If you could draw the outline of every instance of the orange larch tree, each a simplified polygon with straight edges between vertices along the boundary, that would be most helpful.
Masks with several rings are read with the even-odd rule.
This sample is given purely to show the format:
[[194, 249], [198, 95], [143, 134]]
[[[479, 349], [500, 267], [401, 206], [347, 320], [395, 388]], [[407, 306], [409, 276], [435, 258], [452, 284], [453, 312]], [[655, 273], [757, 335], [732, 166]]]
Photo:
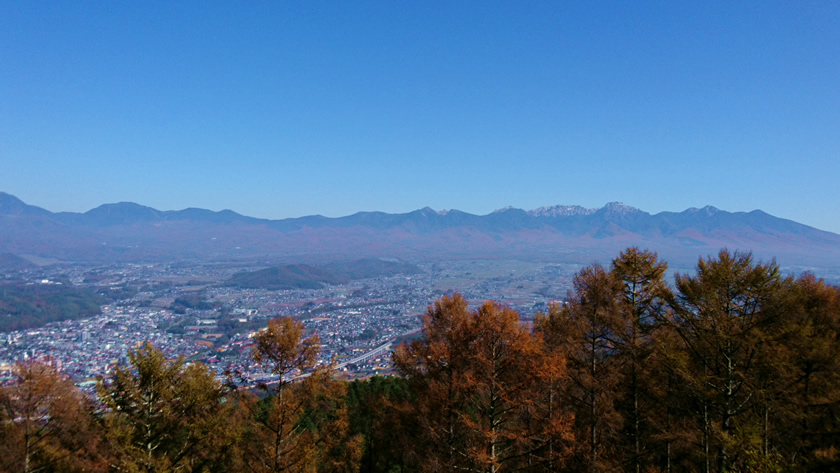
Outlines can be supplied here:
[[655, 426], [652, 420], [655, 404], [656, 378], [651, 375], [654, 359], [653, 337], [667, 308], [666, 303], [670, 296], [670, 292], [663, 279], [668, 264], [658, 260], [657, 254], [633, 247], [624, 251], [612, 261], [610, 274], [617, 282], [619, 291], [617, 295], [617, 317], [611, 319], [614, 323], [609, 336], [615, 349], [621, 379], [617, 388], [617, 408], [624, 420], [623, 435], [618, 444], [625, 470], [640, 473], [651, 463], [653, 455], [651, 436], [655, 434]]
[[99, 432], [94, 421], [92, 404], [70, 380], [50, 366], [33, 360], [17, 363], [13, 368], [14, 380], [10, 386], [0, 388], [0, 471], [31, 473], [41, 471], [105, 471], [107, 464], [100, 461]]
[[267, 327], [256, 334], [253, 355], [254, 360], [277, 378], [273, 383], [260, 383], [259, 388], [268, 396], [261, 400], [247, 389], [239, 389], [239, 404], [245, 411], [246, 425], [240, 460], [242, 469], [254, 472], [354, 471], [361, 456], [361, 438], [349, 438], [345, 435], [348, 428], [346, 406], [342, 403], [347, 386], [331, 379], [333, 370], [331, 365], [316, 365], [320, 347], [320, 340], [317, 334], [304, 338], [305, 329], [303, 323], [286, 317], [269, 320]]
[[575, 418], [575, 452], [573, 460], [575, 470], [592, 472], [617, 470], [621, 466], [615, 451], [619, 441], [622, 419], [615, 407], [619, 377], [617, 350], [613, 336], [613, 329], [618, 324], [620, 284], [602, 266], [594, 265], [581, 270], [575, 277], [573, 282], [574, 290], [569, 293], [569, 301], [566, 305], [552, 304], [548, 314], [539, 314], [535, 320], [536, 329], [544, 338], [548, 349], [566, 359], [568, 380], [563, 395], [565, 403], [573, 410]]
[[565, 377], [564, 363], [559, 357], [548, 358], [539, 340], [520, 322], [518, 314], [509, 308], [489, 302], [470, 312], [465, 298], [457, 294], [437, 301], [424, 318], [423, 339], [399, 346], [393, 356], [394, 365], [408, 379], [417, 396], [415, 411], [423, 436], [422, 469], [429, 471], [453, 471], [460, 470], [492, 473], [512, 471], [550, 471], [561, 466], [571, 443], [571, 418], [562, 408], [560, 396], [552, 396], [547, 386], [555, 388]]

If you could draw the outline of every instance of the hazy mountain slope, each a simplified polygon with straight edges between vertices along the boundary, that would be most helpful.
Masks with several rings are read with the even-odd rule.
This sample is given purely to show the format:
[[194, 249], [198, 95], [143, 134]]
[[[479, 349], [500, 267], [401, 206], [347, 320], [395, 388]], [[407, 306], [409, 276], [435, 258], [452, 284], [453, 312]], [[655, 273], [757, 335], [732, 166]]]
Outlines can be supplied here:
[[669, 261], [693, 265], [698, 257], [715, 253], [722, 247], [752, 250], [761, 258], [777, 257], [781, 264], [820, 267], [840, 267], [840, 235], [772, 216], [759, 210], [748, 212], [728, 212], [711, 207], [693, 208], [680, 212], [664, 212], [654, 215], [620, 203], [610, 203], [599, 209], [587, 209], [577, 206], [553, 206], [527, 211], [510, 207], [481, 216], [455, 210], [437, 211], [426, 208], [403, 214], [364, 212], [338, 218], [314, 216], [280, 220], [255, 219], [228, 210], [217, 212], [200, 209], [162, 211], [132, 203], [106, 204], [84, 213], [54, 213], [26, 204], [9, 194], [0, 193], [0, 252], [87, 261], [141, 261], [190, 258], [228, 258], [270, 256], [291, 260], [322, 261], [390, 257], [412, 260], [469, 257], [512, 257], [586, 263], [611, 257], [630, 245], [653, 249]]
[[10, 253], [0, 253], [0, 271], [7, 270], [15, 270], [35, 268], [37, 266], [24, 258]]

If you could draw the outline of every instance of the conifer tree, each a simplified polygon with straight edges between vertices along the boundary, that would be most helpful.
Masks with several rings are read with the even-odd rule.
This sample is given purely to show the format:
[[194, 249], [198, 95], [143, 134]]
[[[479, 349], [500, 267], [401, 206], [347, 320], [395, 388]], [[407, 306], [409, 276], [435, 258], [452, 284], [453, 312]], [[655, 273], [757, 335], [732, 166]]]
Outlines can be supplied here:
[[538, 316], [535, 322], [537, 330], [544, 338], [549, 349], [566, 359], [568, 381], [564, 393], [564, 401], [573, 409], [575, 421], [575, 468], [579, 471], [614, 471], [621, 467], [615, 452], [622, 423], [622, 419], [615, 406], [619, 376], [617, 352], [613, 331], [619, 323], [619, 295], [622, 289], [618, 281], [599, 265], [593, 265], [582, 270], [575, 276], [568, 303], [563, 306], [553, 303], [547, 315]]
[[750, 418], [751, 409], [761, 398], [759, 378], [762, 351], [768, 342], [768, 335], [779, 315], [775, 301], [784, 285], [776, 263], [755, 264], [750, 254], [722, 250], [717, 257], [699, 261], [696, 276], [676, 275], [677, 294], [672, 304], [674, 312], [671, 323], [686, 352], [681, 364], [674, 367], [685, 396], [693, 401], [692, 410], [701, 433], [703, 471], [728, 471], [746, 458], [745, 452], [759, 449], [755, 437], [748, 432], [758, 430], [754, 419]]
[[118, 366], [110, 379], [100, 379], [97, 388], [100, 401], [107, 411], [104, 416], [107, 438], [115, 456], [113, 468], [119, 470], [155, 472], [180, 471], [199, 471], [212, 466], [219, 467], [234, 444], [235, 434], [227, 429], [226, 417], [231, 416], [225, 404], [226, 390], [207, 367], [200, 363], [186, 364], [182, 356], [175, 360], [167, 359], [161, 351], [147, 343], [138, 349], [129, 351], [129, 366]]
[[518, 314], [511, 309], [488, 302], [475, 311], [468, 311], [466, 299], [457, 294], [437, 301], [424, 318], [423, 339], [399, 346], [393, 356], [395, 366], [409, 381], [417, 396], [416, 415], [427, 445], [420, 455], [423, 460], [421, 467], [428, 471], [469, 471], [493, 473], [519, 470], [546, 471], [560, 467], [570, 444], [570, 417], [561, 411], [559, 399], [546, 396], [541, 387], [560, 381], [564, 374], [563, 360], [547, 361], [541, 345], [520, 323]]
[[781, 388], [775, 407], [776, 424], [769, 451], [779, 453], [787, 465], [795, 466], [804, 471], [829, 471], [840, 469], [840, 401], [840, 288], [828, 285], [810, 274], [804, 274], [789, 291], [794, 299], [784, 318], [784, 338], [779, 340], [775, 347], [780, 364], [777, 371]]
[[655, 379], [651, 376], [653, 348], [653, 331], [657, 328], [666, 308], [666, 302], [670, 293], [664, 281], [667, 264], [658, 260], [656, 254], [633, 247], [624, 251], [613, 261], [610, 274], [617, 282], [619, 291], [617, 295], [617, 314], [609, 336], [614, 346], [621, 377], [617, 395], [617, 407], [624, 420], [624, 435], [619, 444], [623, 451], [621, 455], [627, 471], [640, 473], [649, 462], [653, 426], [650, 421], [653, 413], [653, 395]]
[[248, 390], [239, 389], [240, 404], [246, 411], [247, 423], [241, 458], [241, 467], [253, 472], [308, 471], [356, 471], [362, 452], [361, 437], [347, 437], [347, 411], [343, 402], [346, 386], [331, 379], [332, 371], [331, 366], [317, 366], [317, 357], [320, 350], [320, 340], [316, 334], [304, 339], [304, 324], [289, 318], [279, 318], [268, 321], [268, 327], [256, 333], [253, 356], [255, 361], [276, 377], [275, 383], [260, 383], [258, 387], [269, 396], [261, 400]]
[[105, 466], [99, 462], [98, 432], [94, 423], [92, 406], [71, 381], [49, 366], [38, 361], [28, 360], [15, 365], [13, 370], [14, 378], [10, 387], [0, 387], [0, 471], [31, 473], [45, 471], [104, 471]]
[[397, 471], [403, 472], [412, 471], [411, 467], [417, 464], [413, 451], [416, 441], [417, 424], [410, 414], [409, 406], [414, 405], [416, 401], [405, 378], [393, 376], [386, 377], [376, 376], [364, 380], [355, 380], [349, 384], [346, 400], [350, 425], [350, 435], [361, 434], [364, 440], [363, 456], [361, 462], [361, 471], [367, 473]]

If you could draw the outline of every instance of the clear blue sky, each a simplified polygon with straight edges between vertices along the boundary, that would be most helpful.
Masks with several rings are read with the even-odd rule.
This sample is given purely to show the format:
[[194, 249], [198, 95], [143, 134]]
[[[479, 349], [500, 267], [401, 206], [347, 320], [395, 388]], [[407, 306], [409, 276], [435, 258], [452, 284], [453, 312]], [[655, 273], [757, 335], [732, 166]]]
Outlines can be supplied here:
[[653, 213], [710, 204], [729, 211], [757, 209], [840, 233], [840, 2], [483, 2], [388, 2], [256, 2], [0, 1], [0, 189], [49, 210], [85, 211], [103, 203], [131, 201], [166, 210], [193, 207], [234, 210], [255, 217], [280, 218], [314, 214], [341, 216], [364, 210], [404, 212], [427, 206], [483, 214], [508, 205], [526, 209], [560, 203], [596, 207], [617, 200]]

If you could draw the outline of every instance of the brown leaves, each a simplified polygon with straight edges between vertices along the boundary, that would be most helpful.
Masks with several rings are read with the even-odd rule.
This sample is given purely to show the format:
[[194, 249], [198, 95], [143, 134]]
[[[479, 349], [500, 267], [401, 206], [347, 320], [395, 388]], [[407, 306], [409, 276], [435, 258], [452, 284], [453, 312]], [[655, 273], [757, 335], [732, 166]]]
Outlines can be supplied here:
[[273, 373], [282, 376], [288, 375], [295, 370], [301, 371], [313, 367], [320, 349], [320, 340], [317, 334], [307, 339], [303, 339], [304, 328], [303, 323], [286, 317], [269, 320], [267, 328], [261, 330], [256, 334], [253, 354], [254, 360]]
[[31, 360], [17, 364], [14, 369], [15, 384], [0, 390], [0, 471], [39, 471], [46, 468], [59, 469], [97, 469], [98, 432], [93, 421], [89, 402], [75, 387], [71, 381], [47, 365]]
[[518, 314], [510, 308], [487, 302], [475, 311], [468, 311], [466, 301], [458, 294], [437, 301], [424, 318], [424, 339], [399, 347], [392, 358], [396, 367], [409, 378], [418, 396], [415, 411], [425, 442], [424, 467], [440, 470], [462, 469], [488, 471], [511, 471], [526, 464], [559, 464], [565, 450], [563, 444], [569, 440], [569, 418], [559, 407], [560, 398], [551, 392], [564, 377], [563, 363], [557, 359], [546, 357], [539, 338], [535, 338], [520, 322]]
[[347, 437], [347, 412], [343, 400], [346, 388], [344, 384], [332, 380], [332, 366], [315, 366], [320, 349], [320, 338], [316, 335], [303, 339], [305, 330], [302, 323], [288, 318], [270, 320], [267, 327], [255, 335], [254, 360], [279, 378], [273, 387], [265, 386], [269, 396], [261, 400], [247, 391], [239, 391], [240, 405], [245, 411], [245, 435], [239, 460], [242, 468], [255, 472], [284, 471], [314, 471], [320, 467], [320, 471], [343, 471], [342, 467], [353, 470], [362, 454], [360, 438]]

